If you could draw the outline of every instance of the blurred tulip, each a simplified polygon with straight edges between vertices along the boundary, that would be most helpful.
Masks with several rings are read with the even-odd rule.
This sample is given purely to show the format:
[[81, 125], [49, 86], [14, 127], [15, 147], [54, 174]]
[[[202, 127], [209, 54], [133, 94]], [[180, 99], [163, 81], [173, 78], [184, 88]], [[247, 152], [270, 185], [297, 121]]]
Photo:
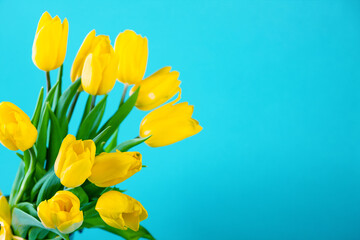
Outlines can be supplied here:
[[19, 149], [22, 151], [25, 151], [33, 146], [37, 138], [37, 130], [32, 124], [29, 117], [25, 114], [22, 110], [12, 103], [8, 102], [0, 102], [0, 142], [6, 147], [11, 150], [15, 151]]
[[179, 72], [175, 71], [170, 72], [172, 67], [164, 67], [145, 79], [138, 83], [131, 89], [130, 94], [132, 94], [140, 85], [140, 89], [137, 100], [136, 105], [138, 109], [146, 111], [151, 110], [159, 106], [167, 101], [171, 98], [177, 93], [181, 90], [179, 86], [181, 82], [178, 78], [179, 76]]
[[115, 43], [115, 53], [117, 60], [117, 79], [121, 82], [127, 84], [136, 84], [140, 82], [143, 78], [145, 73], [147, 63], [148, 53], [148, 42], [146, 37], [142, 37], [141, 35], [137, 35], [134, 31], [130, 30], [126, 30], [117, 36]]
[[159, 147], [169, 145], [182, 140], [186, 138], [190, 137], [200, 132], [202, 128], [199, 124], [199, 122], [192, 118], [193, 106], [188, 105], [188, 102], [174, 104], [170, 103], [165, 105], [149, 113], [142, 121], [140, 125], [140, 136], [144, 138], [145, 137], [152, 136], [144, 142], [151, 147]]
[[43, 225], [47, 228], [54, 229], [58, 229], [61, 233], [68, 234], [74, 231], [79, 228], [82, 224], [83, 220], [83, 213], [80, 209], [80, 201], [78, 197], [72, 193], [68, 191], [58, 191], [51, 199], [43, 201], [39, 205], [37, 210], [40, 219]]
[[116, 62], [113, 48], [110, 43], [110, 39], [106, 36], [96, 39], [97, 43], [92, 50], [93, 51], [86, 56], [82, 69], [81, 76], [82, 88], [88, 93], [92, 95], [102, 95], [106, 94], [111, 91], [115, 84], [116, 80]]
[[117, 151], [113, 153], [103, 153], [96, 157], [91, 171], [92, 173], [90, 177], [89, 176], [89, 181], [100, 187], [107, 187], [115, 185], [122, 182], [141, 170], [142, 166], [141, 154], [138, 152], [123, 152]]
[[13, 240], [12, 232], [11, 229], [10, 224], [4, 220], [4, 219], [0, 217], [0, 240]]
[[91, 140], [77, 140], [73, 135], [69, 134], [65, 138], [62, 143], [54, 167], [56, 176], [58, 177], [63, 185], [69, 188], [73, 188], [79, 186], [84, 183], [87, 178], [91, 175], [91, 169], [93, 165], [94, 161], [96, 148], [94, 142]]
[[118, 191], [109, 191], [100, 196], [97, 202], [95, 209], [99, 212], [100, 216], [104, 221], [108, 225], [115, 228], [125, 230], [129, 228], [135, 231], [139, 231], [139, 223], [147, 218], [148, 216], [147, 212], [140, 202], [139, 202], [133, 198]]
[[7, 200], [5, 196], [0, 192], [0, 218], [1, 218], [6, 222], [9, 224], [11, 223], [11, 212], [10, 207]]
[[53, 70], [59, 67], [63, 64], [65, 58], [67, 46], [68, 32], [68, 22], [66, 18], [64, 20], [62, 24], [60, 18], [56, 15], [53, 19], [48, 12], [44, 12], [39, 21], [33, 45], [32, 52], [32, 59], [34, 63], [38, 68], [42, 70], [47, 71]]

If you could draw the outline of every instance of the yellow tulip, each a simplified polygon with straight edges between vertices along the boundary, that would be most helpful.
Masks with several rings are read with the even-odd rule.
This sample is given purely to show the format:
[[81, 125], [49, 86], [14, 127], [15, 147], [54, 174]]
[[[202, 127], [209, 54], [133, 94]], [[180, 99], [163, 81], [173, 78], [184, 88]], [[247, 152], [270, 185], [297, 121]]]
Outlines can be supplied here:
[[13, 240], [12, 232], [10, 226], [10, 224], [4, 220], [4, 219], [0, 217], [0, 240]]
[[96, 48], [101, 42], [105, 41], [110, 43], [109, 37], [104, 35], [100, 35], [96, 36], [96, 32], [97, 31], [93, 30], [92, 31], [88, 33], [83, 42], [76, 56], [71, 69], [71, 81], [73, 82], [81, 76], [85, 60], [87, 56], [91, 53], [93, 53]]
[[10, 224], [11, 222], [11, 212], [10, 207], [7, 200], [5, 196], [0, 192], [0, 218], [4, 220], [6, 223]]
[[130, 94], [132, 94], [140, 85], [140, 89], [136, 104], [135, 104], [138, 109], [146, 111], [153, 109], [159, 106], [167, 101], [171, 98], [177, 93], [181, 90], [179, 86], [181, 82], [178, 78], [179, 76], [179, 72], [175, 71], [170, 72], [172, 67], [164, 67], [145, 79], [138, 83], [131, 89]]
[[53, 70], [59, 67], [63, 64], [65, 58], [67, 46], [68, 32], [68, 22], [66, 18], [64, 20], [61, 24], [61, 19], [56, 15], [53, 19], [48, 12], [44, 12], [40, 19], [36, 32], [32, 50], [32, 59], [34, 63], [38, 68], [42, 70], [47, 71]]
[[199, 124], [199, 122], [192, 118], [193, 106], [188, 105], [188, 102], [176, 104], [169, 103], [149, 113], [142, 121], [140, 125], [140, 136], [143, 137], [152, 136], [144, 142], [151, 147], [159, 147], [169, 145], [194, 135], [200, 132], [202, 128]]
[[32, 124], [29, 117], [25, 114], [22, 110], [12, 103], [8, 102], [0, 102], [0, 142], [6, 147], [11, 150], [15, 151], [19, 149], [22, 151], [25, 151], [33, 146], [37, 138], [37, 130]]
[[88, 93], [92, 95], [102, 95], [106, 94], [111, 91], [115, 84], [116, 80], [116, 61], [113, 47], [111, 46], [109, 37], [102, 37], [98, 36], [97, 42], [91, 52], [86, 57], [82, 69], [81, 76], [82, 88]]
[[135, 84], [139, 82], [143, 79], [145, 72], [147, 63], [148, 53], [148, 42], [146, 37], [142, 37], [141, 35], [137, 35], [134, 31], [130, 30], [126, 30], [117, 36], [115, 43], [115, 54], [118, 62], [117, 79], [121, 82], [127, 84]]
[[83, 213], [80, 209], [80, 201], [78, 197], [72, 193], [68, 191], [58, 191], [51, 199], [41, 202], [38, 207], [37, 210], [39, 217], [43, 225], [47, 228], [54, 229], [58, 229], [62, 233], [67, 234], [72, 232], [79, 228], [82, 224], [83, 220]]
[[139, 222], [145, 220], [148, 216], [147, 212], [140, 202], [139, 202], [133, 198], [118, 191], [110, 191], [103, 194], [98, 200], [95, 209], [99, 212], [100, 216], [106, 224], [115, 228], [125, 230], [129, 228], [137, 232], [139, 228]]
[[91, 171], [92, 173], [90, 177], [89, 176], [89, 181], [100, 187], [107, 187], [115, 185], [122, 182], [141, 170], [142, 166], [141, 154], [138, 152], [122, 152], [118, 151], [113, 153], [103, 153], [99, 155], [95, 159], [94, 164]]
[[58, 177], [63, 185], [69, 188], [73, 188], [79, 186], [84, 183], [87, 178], [91, 175], [91, 169], [93, 165], [95, 156], [96, 148], [94, 142], [91, 140], [77, 140], [73, 135], [69, 134], [65, 138], [62, 143], [56, 160], [54, 168], [56, 176]]

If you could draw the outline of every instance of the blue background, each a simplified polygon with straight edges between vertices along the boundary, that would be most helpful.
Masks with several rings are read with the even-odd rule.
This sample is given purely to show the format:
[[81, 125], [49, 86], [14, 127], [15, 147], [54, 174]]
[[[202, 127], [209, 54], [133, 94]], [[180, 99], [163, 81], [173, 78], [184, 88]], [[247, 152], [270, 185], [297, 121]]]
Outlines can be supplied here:
[[[65, 65], [65, 83], [70, 84], [69, 71], [76, 53], [86, 34], [94, 28], [98, 34], [109, 34], [113, 43], [118, 33], [126, 29], [132, 29], [149, 38], [149, 57], [146, 76], [167, 64], [180, 71], [184, 100], [195, 106], [194, 118], [199, 120], [204, 129], [200, 134], [167, 147], [153, 149], [145, 145], [137, 148], [143, 155], [143, 163], [149, 166], [122, 184], [128, 194], [141, 201], [149, 213], [149, 218], [142, 223], [159, 239], [360, 239], [360, 67], [360, 5], [358, 1], [254, 1], [50, 1], [0, 1], [0, 101], [12, 101], [31, 115], [41, 86], [45, 85], [45, 74], [34, 66], [31, 59], [31, 48], [38, 20], [45, 10], [69, 20], [69, 42]], [[0, 147], [0, 189], [8, 194], [20, 160], [4, 147]], [[137, 135], [140, 122], [145, 113], [136, 109], [122, 126], [120, 140], [127, 140]], [[114, 235], [98, 230], [87, 230], [82, 234], [77, 234], [76, 239], [117, 239]], [[118, 104], [122, 90], [122, 85], [117, 83], [109, 98], [115, 103], [107, 107], [106, 116], [110, 116]], [[76, 129], [80, 114], [76, 113], [70, 129]]]

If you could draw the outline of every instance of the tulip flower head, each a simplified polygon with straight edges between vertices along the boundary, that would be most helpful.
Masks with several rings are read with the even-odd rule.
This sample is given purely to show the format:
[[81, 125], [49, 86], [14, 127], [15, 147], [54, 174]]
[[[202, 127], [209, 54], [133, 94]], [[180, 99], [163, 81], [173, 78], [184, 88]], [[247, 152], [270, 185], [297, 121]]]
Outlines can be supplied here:
[[11, 150], [15, 151], [19, 149], [22, 151], [25, 151], [33, 146], [37, 138], [37, 130], [32, 124], [29, 117], [25, 114], [22, 110], [12, 103], [8, 102], [0, 102], [0, 142], [6, 147]]
[[92, 140], [77, 140], [73, 135], [69, 134], [65, 138], [62, 143], [54, 167], [55, 173], [60, 180], [63, 185], [67, 187], [71, 188], [79, 186], [84, 183], [87, 178], [91, 175], [91, 169], [94, 163], [96, 147]]
[[141, 81], [137, 84], [131, 89], [130, 94], [132, 94], [140, 85], [140, 89], [137, 100], [135, 105], [138, 109], [146, 111], [151, 110], [161, 105], [166, 102], [171, 98], [177, 93], [181, 91], [179, 86], [181, 82], [178, 78], [180, 73], [176, 71], [171, 71], [171, 67], [164, 67], [145, 79]]
[[80, 209], [80, 201], [78, 197], [74, 194], [68, 191], [58, 191], [51, 199], [41, 202], [38, 207], [37, 211], [40, 219], [43, 225], [47, 228], [54, 229], [58, 229], [62, 233], [67, 234], [72, 232], [79, 228], [82, 224], [83, 220], [83, 213]]
[[36, 32], [32, 50], [32, 59], [35, 65], [40, 69], [44, 71], [48, 71], [53, 70], [59, 67], [63, 64], [65, 58], [67, 46], [68, 34], [68, 22], [66, 18], [64, 20], [61, 24], [61, 19], [56, 15], [53, 19], [48, 12], [44, 12], [40, 19]]
[[144, 138], [145, 137], [152, 136], [144, 142], [151, 147], [159, 147], [169, 145], [182, 140], [186, 138], [190, 137], [200, 132], [202, 128], [199, 124], [199, 122], [192, 118], [193, 106], [189, 105], [186, 101], [182, 103], [174, 104], [170, 103], [156, 109], [145, 116], [140, 125], [140, 136]]
[[109, 37], [105, 35], [100, 35], [96, 36], [96, 32], [97, 31], [93, 30], [92, 31], [88, 33], [83, 42], [74, 60], [71, 70], [71, 81], [73, 82], [81, 76], [84, 64], [86, 58], [89, 54], [94, 52], [96, 48], [101, 42], [105, 41], [110, 42]]
[[113, 153], [103, 153], [97, 156], [91, 171], [92, 173], [88, 180], [90, 181], [99, 187], [107, 187], [115, 185], [122, 182], [141, 170], [142, 166], [141, 155], [139, 152], [123, 152], [117, 151]]
[[117, 78], [120, 82], [131, 85], [139, 83], [143, 79], [145, 72], [147, 63], [148, 55], [148, 42], [146, 37], [142, 37], [141, 35], [137, 35], [134, 31], [130, 30], [126, 30], [117, 36], [115, 43], [115, 53], [117, 60], [118, 65], [117, 68]]
[[106, 94], [111, 91], [115, 84], [116, 80], [116, 62], [113, 48], [110, 43], [110, 39], [106, 36], [107, 37], [101, 37], [99, 35], [97, 40], [95, 37], [95, 42], [97, 42], [91, 52], [86, 56], [81, 73], [82, 79], [81, 78], [82, 87], [86, 92], [92, 95], [102, 95]]
[[129, 228], [138, 232], [140, 220], [141, 221], [145, 220], [148, 216], [147, 212], [140, 202], [139, 202], [133, 198], [118, 191], [109, 191], [100, 196], [97, 202], [95, 209], [99, 212], [100, 216], [108, 225], [113, 227], [119, 229], [125, 230]]

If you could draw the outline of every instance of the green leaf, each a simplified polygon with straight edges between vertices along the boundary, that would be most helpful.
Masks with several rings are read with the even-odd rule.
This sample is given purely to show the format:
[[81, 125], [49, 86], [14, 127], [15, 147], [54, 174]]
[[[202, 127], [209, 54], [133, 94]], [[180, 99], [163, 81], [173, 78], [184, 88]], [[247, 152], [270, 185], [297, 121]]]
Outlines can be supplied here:
[[77, 187], [75, 188], [71, 188], [66, 190], [69, 191], [75, 194], [80, 200], [81, 205], [83, 205], [89, 202], [89, 198], [87, 194], [82, 187]]
[[151, 240], [155, 240], [155, 238], [142, 226], [141, 225], [138, 231], [134, 231], [130, 229], [126, 230], [122, 230], [114, 228], [106, 224], [101, 218], [98, 213], [91, 210], [90, 210], [84, 213], [85, 217], [83, 225], [83, 227], [88, 228], [99, 228], [117, 235], [122, 237], [127, 240], [137, 240], [141, 238], [143, 238]]
[[62, 188], [62, 186], [60, 182], [60, 180], [55, 174], [53, 170], [52, 170], [46, 175], [48, 175], [46, 179], [41, 187], [37, 198], [36, 205], [38, 205], [44, 200], [51, 199], [49, 198], [53, 197], [56, 192]]
[[61, 145], [62, 141], [65, 136], [61, 130], [60, 124], [58, 119], [54, 113], [51, 109], [51, 108], [48, 102], [47, 105], [47, 109], [49, 113], [51, 121], [50, 136], [50, 140], [51, 144], [49, 144], [49, 155], [48, 160], [46, 165], [46, 169], [50, 169], [54, 164], [56, 158]]
[[104, 125], [100, 130], [99, 132], [100, 132], [109, 127], [110, 127], [110, 129], [103, 137], [102, 141], [107, 142], [107, 141], [114, 133], [118, 128], [121, 123], [131, 111], [133, 108], [136, 102], [140, 88], [138, 88], [127, 100], [124, 104], [121, 105], [115, 113]]
[[77, 135], [77, 139], [89, 139], [93, 138], [97, 131], [105, 111], [107, 95], [105, 95], [105, 96], [90, 112], [85, 118], [82, 122], [79, 128]]
[[40, 91], [36, 105], [35, 112], [34, 110], [33, 116], [31, 121], [33, 125], [37, 128], [42, 107], [43, 98], [44, 94], [44, 88], [42, 87]]
[[96, 185], [92, 183], [87, 180], [83, 185], [82, 187], [87, 194], [89, 198], [89, 200], [97, 200], [98, 198], [104, 190], [106, 188], [96, 186]]
[[143, 138], [139, 137], [129, 140], [126, 141], [120, 144], [114, 148], [111, 152], [116, 152], [114, 151], [118, 150], [122, 152], [125, 152], [134, 147], [142, 143], [151, 137], [152, 136], [150, 136]]
[[21, 203], [17, 203], [15, 207], [27, 213], [36, 218], [37, 218], [37, 211], [34, 206], [34, 204], [27, 202], [23, 202]]
[[16, 197], [25, 174], [25, 166], [24, 162], [20, 162], [19, 168], [14, 181], [13, 184], [11, 191], [9, 201], [9, 203], [12, 207], [15, 203], [15, 197]]
[[44, 228], [40, 221], [29, 214], [15, 207], [13, 210], [12, 215], [12, 224], [11, 224], [15, 235], [25, 238], [30, 227], [35, 227]]
[[38, 194], [40, 189], [44, 183], [53, 173], [53, 171], [50, 171], [46, 173], [43, 177], [38, 180], [32, 189], [31, 192], [30, 198], [32, 202], [36, 199], [35, 198]]
[[86, 102], [83, 114], [81, 121], [82, 122], [83, 122], [89, 113], [91, 108], [91, 104], [93, 96], [91, 95], [89, 95]]
[[63, 69], [63, 65], [61, 65], [58, 71], [58, 79], [57, 81], [58, 83], [54, 98], [53, 105], [52, 104], [52, 109], [56, 109], [57, 104], [61, 96], [62, 88], [62, 79]]
[[61, 96], [58, 102], [55, 113], [58, 119], [63, 132], [67, 132], [68, 123], [67, 120], [66, 114], [69, 107], [81, 83], [81, 79], [79, 78], [69, 86], [69, 88], [65, 90], [63, 94]]
[[112, 137], [112, 139], [109, 144], [105, 149], [105, 152], [109, 152], [114, 149], [117, 145], [117, 141], [119, 129], [119, 127], [115, 132]]
[[[41, 240], [45, 238], [49, 233], [49, 231], [48, 230], [37, 227], [34, 227], [30, 228], [28, 235], [28, 240]], [[59, 239], [61, 239], [60, 237]]]
[[110, 126], [108, 127], [102, 131], [96, 136], [93, 139], [93, 140], [95, 144], [96, 145], [101, 144], [101, 142], [105, 141], [104, 139], [106, 135], [107, 137], [108, 132], [111, 131], [111, 127]]
[[44, 111], [43, 111], [40, 119], [38, 133], [38, 137], [35, 145], [37, 150], [37, 160], [38, 162], [41, 166], [44, 165], [45, 159], [46, 159], [47, 149], [46, 145], [47, 143], [47, 134], [49, 119], [49, 113], [48, 108], [45, 107]]

